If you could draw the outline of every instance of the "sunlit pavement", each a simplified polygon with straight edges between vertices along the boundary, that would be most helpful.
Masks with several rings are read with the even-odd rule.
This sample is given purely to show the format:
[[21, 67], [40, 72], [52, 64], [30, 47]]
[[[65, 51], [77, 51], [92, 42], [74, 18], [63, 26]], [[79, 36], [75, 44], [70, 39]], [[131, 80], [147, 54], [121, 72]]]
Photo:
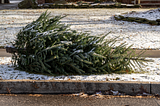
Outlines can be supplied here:
[[60, 95], [50, 95], [32, 94], [11, 94], [5, 95], [1, 94], [0, 96], [0, 100], [1, 106], [159, 106], [160, 104], [160, 100], [156, 98], [139, 98], [135, 97], [131, 98], [113, 97], [108, 99], [92, 98], [87, 98], [71, 96], [59, 94]]

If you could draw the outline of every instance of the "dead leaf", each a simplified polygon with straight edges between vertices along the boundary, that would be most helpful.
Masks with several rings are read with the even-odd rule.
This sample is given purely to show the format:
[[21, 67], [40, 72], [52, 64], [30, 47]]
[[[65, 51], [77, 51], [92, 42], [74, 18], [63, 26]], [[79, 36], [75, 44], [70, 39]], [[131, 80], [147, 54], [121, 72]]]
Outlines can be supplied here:
[[87, 98], [88, 96], [88, 94], [83, 94], [79, 96], [82, 97]]
[[29, 96], [39, 97], [43, 95], [40, 94], [29, 94]]
[[135, 80], [137, 79], [133, 78], [131, 79]]
[[126, 70], [127, 73], [130, 71]]
[[142, 96], [136, 96], [136, 98], [142, 98]]

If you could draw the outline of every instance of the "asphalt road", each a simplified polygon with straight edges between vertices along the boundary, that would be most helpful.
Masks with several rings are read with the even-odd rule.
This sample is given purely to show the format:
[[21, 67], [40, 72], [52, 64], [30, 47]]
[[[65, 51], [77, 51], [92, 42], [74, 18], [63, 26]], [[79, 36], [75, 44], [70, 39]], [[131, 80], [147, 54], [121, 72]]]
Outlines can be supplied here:
[[31, 94], [23, 94], [13, 95], [15, 94], [9, 95], [5, 95], [1, 94], [0, 97], [0, 105], [3, 106], [160, 106], [160, 100], [155, 98], [129, 98], [115, 97], [108, 99], [101, 99], [92, 97], [92, 98], [74, 97], [64, 95], [64, 97], [61, 93], [61, 95], [43, 95], [39, 94], [35, 95]]
[[17, 9], [18, 7], [18, 3], [24, 0], [10, 0], [10, 3], [0, 4], [0, 10], [11, 9]]

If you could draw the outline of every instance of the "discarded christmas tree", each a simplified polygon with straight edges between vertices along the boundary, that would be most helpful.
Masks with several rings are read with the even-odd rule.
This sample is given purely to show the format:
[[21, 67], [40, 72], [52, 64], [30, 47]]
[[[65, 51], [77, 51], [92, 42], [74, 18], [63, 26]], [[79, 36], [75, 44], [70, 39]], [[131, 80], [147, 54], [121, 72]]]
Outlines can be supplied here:
[[92, 36], [86, 33], [78, 33], [77, 31], [69, 29], [69, 26], [65, 25], [66, 24], [61, 24], [59, 20], [63, 18], [63, 16], [50, 17], [50, 15], [45, 12], [35, 21], [29, 24], [25, 27], [17, 34], [17, 38], [13, 44], [13, 46], [19, 51], [12, 56], [14, 65], [22, 70], [44, 74], [55, 75], [88, 74], [96, 74], [111, 73], [125, 71], [132, 71], [136, 64], [132, 64], [132, 61], [139, 65], [139, 66], [143, 64], [146, 60], [140, 57], [142, 55], [135, 55], [130, 45], [128, 48], [125, 43], [118, 45], [113, 51], [114, 44], [116, 43], [116, 39], [106, 39], [107, 35], [110, 34], [96, 36]]

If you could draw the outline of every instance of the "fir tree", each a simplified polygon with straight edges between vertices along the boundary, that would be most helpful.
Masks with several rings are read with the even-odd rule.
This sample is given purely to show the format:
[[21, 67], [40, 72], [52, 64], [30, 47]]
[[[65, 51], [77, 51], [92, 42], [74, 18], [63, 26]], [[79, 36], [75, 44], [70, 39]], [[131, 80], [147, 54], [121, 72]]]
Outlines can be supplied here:
[[17, 34], [17, 38], [13, 44], [14, 47], [18, 49], [18, 53], [16, 53], [12, 56], [15, 66], [22, 70], [28, 71], [36, 73], [46, 74], [53, 75], [88, 74], [98, 74], [111, 73], [125, 71], [130, 71], [134, 69], [135, 65], [133, 62], [137, 64], [140, 67], [146, 60], [143, 58], [141, 58], [141, 54], [135, 55], [133, 49], [132, 51], [131, 46], [127, 47], [125, 43], [121, 44], [113, 49], [115, 43], [116, 43], [117, 39], [106, 39], [108, 34], [96, 36], [92, 36], [86, 33], [79, 33], [75, 30], [71, 30], [68, 25], [61, 24], [59, 20], [66, 16], [60, 16], [50, 17], [50, 14], [47, 14], [47, 11], [41, 15], [37, 20], [29, 24], [25, 27]]

